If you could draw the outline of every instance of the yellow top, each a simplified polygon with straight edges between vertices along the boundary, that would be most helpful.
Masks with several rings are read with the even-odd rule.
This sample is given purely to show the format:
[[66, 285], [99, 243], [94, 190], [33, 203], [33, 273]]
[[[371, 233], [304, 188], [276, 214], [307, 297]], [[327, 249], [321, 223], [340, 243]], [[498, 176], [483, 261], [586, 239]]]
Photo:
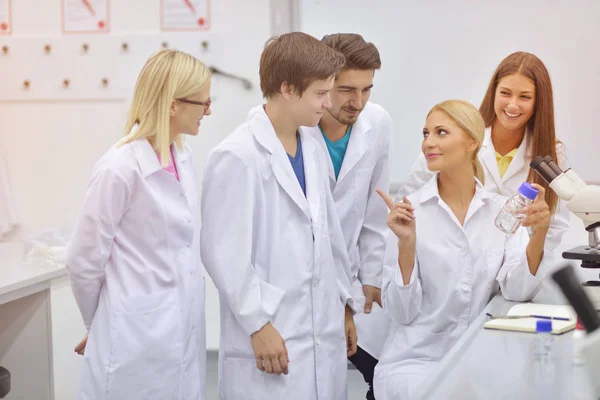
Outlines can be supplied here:
[[498, 165], [499, 172], [501, 177], [504, 175], [515, 155], [518, 149], [516, 148], [511, 151], [505, 155], [503, 156], [496, 152], [496, 158]]

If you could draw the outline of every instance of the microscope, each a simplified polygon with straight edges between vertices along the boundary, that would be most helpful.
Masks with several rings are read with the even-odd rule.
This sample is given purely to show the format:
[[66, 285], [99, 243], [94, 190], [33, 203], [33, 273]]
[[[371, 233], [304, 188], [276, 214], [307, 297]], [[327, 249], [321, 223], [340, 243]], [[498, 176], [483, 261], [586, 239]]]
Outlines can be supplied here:
[[[563, 172], [550, 156], [543, 157], [538, 156], [530, 163], [530, 167], [536, 171], [549, 185], [552, 190], [557, 194], [560, 199], [566, 202], [566, 207], [582, 220], [589, 237], [589, 242], [587, 246], [579, 246], [562, 253], [563, 258], [573, 260], [580, 260], [582, 268], [600, 269], [600, 186], [588, 185], [570, 168]], [[582, 283], [583, 288], [596, 310], [600, 310], [600, 279]]]
[[0, 366], [0, 399], [5, 397], [10, 391], [11, 388], [10, 383], [10, 373], [7, 369]]

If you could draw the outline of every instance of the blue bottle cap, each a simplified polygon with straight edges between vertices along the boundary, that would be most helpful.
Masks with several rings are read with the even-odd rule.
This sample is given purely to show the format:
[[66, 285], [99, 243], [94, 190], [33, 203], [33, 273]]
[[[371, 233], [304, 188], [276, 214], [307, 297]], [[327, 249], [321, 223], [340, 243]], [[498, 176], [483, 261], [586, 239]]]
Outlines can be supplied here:
[[552, 320], [546, 320], [540, 319], [542, 320], [537, 320], [536, 325], [536, 332], [541, 333], [545, 333], [552, 332]]
[[534, 200], [537, 196], [538, 194], [538, 190], [532, 187], [528, 182], [523, 182], [525, 183], [522, 183], [518, 190], [522, 195], [530, 199], [530, 200]]

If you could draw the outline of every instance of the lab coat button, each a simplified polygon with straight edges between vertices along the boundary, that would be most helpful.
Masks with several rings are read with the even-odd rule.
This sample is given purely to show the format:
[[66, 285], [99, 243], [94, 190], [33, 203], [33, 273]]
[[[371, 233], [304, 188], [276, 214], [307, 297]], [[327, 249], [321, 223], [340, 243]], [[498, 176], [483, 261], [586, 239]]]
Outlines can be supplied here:
[[458, 322], [459, 326], [464, 326], [466, 325], [466, 321], [464, 319], [460, 319]]
[[320, 345], [320, 338], [316, 338], [315, 343], [317, 344], [315, 345]]
[[466, 284], [463, 284], [462, 288], [464, 291], [468, 291], [470, 290], [470, 286]]
[[319, 279], [315, 279], [313, 285], [314, 283], [314, 287], [317, 287], [319, 283]]
[[465, 246], [464, 245], [461, 249], [461, 250], [463, 253], [467, 253], [468, 252], [468, 248]]

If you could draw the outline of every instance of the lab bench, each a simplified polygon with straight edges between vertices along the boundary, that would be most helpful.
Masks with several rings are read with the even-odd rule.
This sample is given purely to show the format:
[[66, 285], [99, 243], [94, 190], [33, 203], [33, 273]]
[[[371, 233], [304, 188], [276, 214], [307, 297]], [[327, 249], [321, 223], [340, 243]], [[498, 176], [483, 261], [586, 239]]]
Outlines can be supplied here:
[[[526, 399], [549, 398], [537, 396], [534, 374], [533, 347], [537, 334], [486, 329], [482, 326], [487, 321], [486, 312], [495, 315], [505, 315], [516, 303], [507, 301], [497, 294], [439, 364], [434, 368], [417, 392], [416, 399], [448, 400], [503, 399], [517, 400]], [[584, 366], [573, 364], [573, 331], [559, 335], [553, 335], [554, 339], [552, 357], [555, 367], [554, 379], [550, 387], [543, 388], [552, 393], [552, 400], [595, 400]]]
[[0, 243], [0, 365], [9, 370], [11, 375], [11, 390], [4, 400], [17, 399], [54, 399], [54, 386], [52, 324], [52, 312], [50, 291], [52, 280], [66, 276], [67, 272], [65, 266], [47, 265], [24, 265], [24, 245], [20, 243]]

